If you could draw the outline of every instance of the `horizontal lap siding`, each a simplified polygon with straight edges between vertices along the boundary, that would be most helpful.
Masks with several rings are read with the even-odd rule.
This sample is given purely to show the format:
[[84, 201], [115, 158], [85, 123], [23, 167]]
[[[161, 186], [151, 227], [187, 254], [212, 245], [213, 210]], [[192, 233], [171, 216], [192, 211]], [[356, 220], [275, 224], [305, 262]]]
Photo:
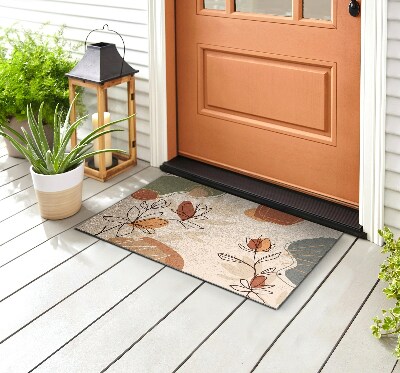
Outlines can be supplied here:
[[[140, 71], [136, 76], [137, 138], [138, 158], [149, 161], [150, 157], [149, 120], [149, 100], [148, 17], [148, 2], [144, 0], [114, 1], [96, 0], [0, 0], [0, 25], [4, 27], [17, 22], [29, 29], [38, 29], [44, 23], [50, 23], [43, 29], [50, 33], [56, 30], [59, 25], [66, 25], [65, 36], [68, 40], [76, 42], [83, 42], [88, 34], [93, 29], [102, 28], [105, 23], [109, 24], [110, 29], [115, 30], [121, 34], [125, 42], [126, 48], [126, 61], [133, 67]], [[114, 119], [127, 114], [126, 105], [126, 91], [122, 88], [110, 90], [109, 99], [109, 108]], [[116, 35], [107, 33], [94, 33], [89, 36], [88, 43], [102, 41], [115, 43], [122, 56], [123, 50], [122, 40]], [[85, 100], [88, 106], [88, 112], [96, 112], [94, 92], [88, 91]], [[119, 141], [115, 144], [124, 148], [128, 145], [123, 135], [118, 134]], [[84, 50], [83, 44], [74, 55], [78, 59], [82, 58]]]
[[388, 9], [388, 48], [387, 71], [387, 106], [386, 129], [386, 165], [385, 196], [385, 224], [392, 228], [398, 235], [400, 232], [400, 0], [389, 0]]

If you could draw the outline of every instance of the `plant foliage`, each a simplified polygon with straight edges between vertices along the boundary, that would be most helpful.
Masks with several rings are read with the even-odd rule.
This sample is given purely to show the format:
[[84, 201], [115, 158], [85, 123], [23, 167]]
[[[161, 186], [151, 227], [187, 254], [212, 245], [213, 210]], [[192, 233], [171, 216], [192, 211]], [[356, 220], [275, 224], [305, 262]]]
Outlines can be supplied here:
[[[44, 25], [37, 31], [27, 30], [17, 25], [0, 30], [0, 123], [4, 123], [8, 118], [13, 116], [20, 120], [27, 120], [27, 105], [30, 104], [34, 113], [37, 113], [41, 103], [46, 101], [46, 106], [43, 110], [42, 115], [45, 124], [53, 124], [53, 108], [59, 103], [65, 110], [69, 105], [69, 93], [68, 80], [64, 75], [74, 67], [76, 63], [69, 52], [75, 48], [63, 38], [64, 27], [59, 28], [57, 32], [50, 35], [43, 33]], [[78, 101], [79, 109], [82, 105]]]
[[[118, 149], [106, 149], [91, 151], [93, 140], [107, 133], [122, 131], [122, 129], [106, 129], [111, 125], [121, 122], [129, 118], [125, 118], [105, 124], [92, 131], [67, 153], [67, 147], [74, 132], [87, 116], [81, 117], [71, 124], [69, 121], [72, 103], [65, 117], [57, 104], [53, 117], [54, 126], [54, 141], [52, 149], [49, 145], [45, 136], [43, 125], [43, 119], [44, 105], [42, 103], [38, 111], [38, 116], [36, 120], [31, 104], [26, 108], [30, 134], [22, 128], [23, 136], [5, 124], [0, 125], [0, 135], [8, 139], [15, 148], [27, 158], [36, 173], [47, 175], [58, 174], [66, 172], [75, 168], [85, 159], [104, 152], [116, 152], [123, 153], [123, 151]], [[10, 136], [12, 133], [14, 137]]]
[[400, 358], [400, 237], [396, 240], [393, 234], [389, 228], [385, 227], [383, 230], [379, 230], [379, 234], [381, 235], [385, 242], [382, 252], [389, 255], [380, 267], [379, 279], [387, 283], [388, 285], [383, 291], [388, 299], [394, 299], [396, 303], [394, 307], [386, 310], [382, 309], [382, 318], [376, 317], [373, 319], [374, 323], [371, 327], [373, 335], [378, 339], [384, 336], [392, 335], [397, 336], [397, 344], [394, 353], [397, 358]]

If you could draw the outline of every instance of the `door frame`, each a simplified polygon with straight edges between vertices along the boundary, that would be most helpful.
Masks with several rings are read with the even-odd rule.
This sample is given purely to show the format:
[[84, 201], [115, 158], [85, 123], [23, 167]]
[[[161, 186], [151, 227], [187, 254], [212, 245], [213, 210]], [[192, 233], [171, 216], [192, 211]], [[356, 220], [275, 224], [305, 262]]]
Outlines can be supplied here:
[[[381, 245], [380, 237], [377, 232], [383, 225], [384, 213], [385, 152], [386, 84], [387, 30], [387, 0], [376, 2], [363, 0], [361, 4], [361, 48], [360, 121], [360, 178], [359, 211], [360, 222], [370, 241]], [[150, 123], [150, 143], [151, 165], [158, 167], [165, 161], [177, 156], [176, 88], [175, 33], [175, 0], [148, 0], [149, 11], [149, 79]]]

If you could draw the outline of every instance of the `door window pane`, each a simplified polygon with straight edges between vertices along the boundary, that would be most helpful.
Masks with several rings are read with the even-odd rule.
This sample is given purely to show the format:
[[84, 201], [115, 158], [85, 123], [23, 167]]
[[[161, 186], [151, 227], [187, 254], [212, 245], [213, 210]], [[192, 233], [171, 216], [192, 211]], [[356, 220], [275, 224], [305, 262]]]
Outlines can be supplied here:
[[292, 0], [235, 0], [235, 11], [238, 12], [254, 13], [263, 14], [292, 17]]
[[331, 14], [332, 10], [332, 0], [303, 0], [303, 18], [312, 19], [329, 20], [333, 19]]
[[205, 9], [218, 10], [226, 10], [226, 1], [224, 0], [204, 0], [204, 7]]

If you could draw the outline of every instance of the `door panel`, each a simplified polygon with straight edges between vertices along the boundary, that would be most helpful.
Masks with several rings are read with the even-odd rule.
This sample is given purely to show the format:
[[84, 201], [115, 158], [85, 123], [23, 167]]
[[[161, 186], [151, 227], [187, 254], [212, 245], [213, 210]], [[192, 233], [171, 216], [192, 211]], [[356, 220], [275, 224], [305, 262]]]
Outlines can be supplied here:
[[[276, 56], [258, 52], [239, 52], [233, 49], [203, 45], [199, 45], [198, 84], [199, 113], [223, 119], [230, 120], [246, 125], [288, 134], [334, 145], [336, 140], [335, 135], [336, 119], [330, 108], [335, 107], [336, 71], [335, 65], [322, 61], [309, 60], [283, 56]], [[221, 94], [221, 87], [224, 87], [224, 94]], [[313, 112], [311, 119], [309, 112]], [[252, 95], [247, 94], [252, 91]]]
[[[179, 154], [343, 203], [353, 205], [358, 204], [359, 152], [359, 107], [360, 19], [348, 16], [348, 1], [334, 0], [330, 9], [311, 7], [312, 0], [294, 1], [291, 16], [255, 14], [237, 12], [240, 1], [226, 0], [224, 11], [204, 9], [205, 1], [176, 0], [176, 11], [178, 111], [178, 150]], [[313, 18], [329, 17], [333, 20], [305, 20], [302, 13], [304, 4], [304, 15]], [[265, 9], [276, 2], [265, 0]]]

